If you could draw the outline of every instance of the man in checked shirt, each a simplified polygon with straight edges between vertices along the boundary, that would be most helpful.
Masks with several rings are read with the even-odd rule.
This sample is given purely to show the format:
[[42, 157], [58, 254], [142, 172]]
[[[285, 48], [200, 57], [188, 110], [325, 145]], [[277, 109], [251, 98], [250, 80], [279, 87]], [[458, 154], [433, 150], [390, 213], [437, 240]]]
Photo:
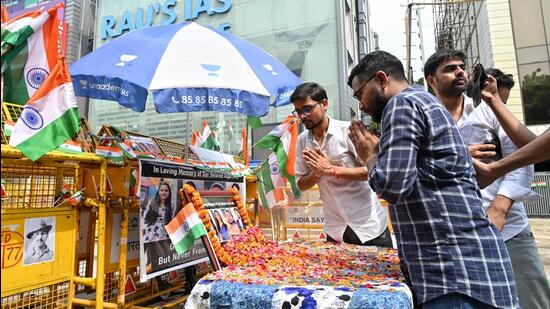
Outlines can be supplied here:
[[471, 156], [451, 116], [439, 100], [419, 87], [409, 86], [401, 62], [395, 56], [383, 51], [376, 51], [365, 56], [350, 74], [348, 82], [360, 104], [362, 110], [370, 114], [382, 126], [380, 139], [357, 121], [353, 121], [350, 127], [350, 135], [359, 156], [368, 167], [370, 187], [390, 203], [390, 214], [397, 240], [403, 271], [416, 296], [417, 304], [423, 308], [515, 308], [519, 307], [510, 259], [500, 233], [496, 227], [490, 223], [482, 206], [481, 196], [475, 179]]

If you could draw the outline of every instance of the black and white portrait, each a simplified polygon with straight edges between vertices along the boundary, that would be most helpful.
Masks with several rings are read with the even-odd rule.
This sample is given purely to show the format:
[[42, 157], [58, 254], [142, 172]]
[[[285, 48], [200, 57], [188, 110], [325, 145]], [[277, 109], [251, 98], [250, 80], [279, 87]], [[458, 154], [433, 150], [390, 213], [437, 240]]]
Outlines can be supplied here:
[[25, 220], [25, 231], [23, 266], [44, 262], [52, 261], [54, 257], [55, 243], [55, 217], [30, 218]]

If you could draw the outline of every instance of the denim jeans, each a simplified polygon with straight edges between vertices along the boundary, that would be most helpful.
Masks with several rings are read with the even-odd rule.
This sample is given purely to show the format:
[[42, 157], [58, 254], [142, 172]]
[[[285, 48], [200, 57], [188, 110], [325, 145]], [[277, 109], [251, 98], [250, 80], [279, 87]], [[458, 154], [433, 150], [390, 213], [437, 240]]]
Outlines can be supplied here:
[[453, 293], [438, 297], [427, 302], [421, 305], [420, 308], [425, 309], [475, 309], [496, 308], [492, 306], [477, 300], [469, 296], [457, 293]]
[[529, 309], [546, 309], [550, 308], [550, 286], [544, 270], [544, 267], [539, 254], [531, 228], [528, 225], [523, 231], [505, 242], [509, 253], [512, 264], [520, 304], [522, 308]]

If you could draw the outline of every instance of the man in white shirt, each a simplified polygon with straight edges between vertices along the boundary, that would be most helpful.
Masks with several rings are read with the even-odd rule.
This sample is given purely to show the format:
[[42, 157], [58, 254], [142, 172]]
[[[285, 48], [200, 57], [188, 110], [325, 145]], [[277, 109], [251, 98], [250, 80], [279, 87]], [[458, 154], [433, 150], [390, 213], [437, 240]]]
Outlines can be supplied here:
[[[548, 297], [550, 290], [529, 224], [523, 203], [537, 197], [530, 189], [533, 170], [533, 166], [527, 166], [511, 172], [498, 179], [492, 184], [481, 191], [484, 206], [490, 221], [501, 231], [511, 259], [518, 290], [518, 296], [522, 308], [550, 308]], [[425, 79], [456, 122], [465, 143], [469, 146], [471, 155], [476, 159], [486, 161], [497, 160], [516, 151], [516, 147], [501, 127], [499, 122], [489, 106], [483, 101], [478, 107], [474, 107], [473, 101], [463, 94], [465, 90], [468, 78], [465, 68], [465, 56], [463, 52], [447, 49], [440, 49], [427, 60], [424, 70]]]
[[323, 202], [325, 221], [324, 230], [329, 241], [342, 242], [359, 245], [370, 245], [392, 247], [392, 241], [387, 225], [387, 217], [385, 209], [381, 206], [376, 195], [371, 189], [368, 183], [368, 171], [361, 162], [348, 135], [349, 122], [341, 121], [329, 117], [326, 113], [328, 106], [328, 98], [325, 90], [316, 83], [305, 83], [298, 86], [290, 98], [295, 108], [294, 114], [300, 119], [307, 130], [301, 133], [297, 141], [295, 171], [298, 187], [302, 192], [318, 184], [321, 198]]

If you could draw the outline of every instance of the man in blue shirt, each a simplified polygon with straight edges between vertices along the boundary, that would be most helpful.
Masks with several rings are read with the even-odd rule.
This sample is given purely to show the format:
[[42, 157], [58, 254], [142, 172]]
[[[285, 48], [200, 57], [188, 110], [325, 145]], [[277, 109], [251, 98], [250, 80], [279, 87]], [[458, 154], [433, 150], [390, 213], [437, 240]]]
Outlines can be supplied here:
[[390, 214], [397, 240], [403, 270], [416, 296], [417, 304], [425, 308], [448, 308], [463, 304], [475, 308], [518, 308], [518, 302], [512, 268], [506, 247], [497, 228], [491, 225], [483, 208], [480, 192], [475, 181], [472, 160], [459, 132], [450, 115], [437, 98], [419, 88], [409, 86], [401, 63], [395, 56], [383, 51], [377, 51], [367, 55], [352, 71], [348, 81], [363, 109], [382, 125], [380, 140], [359, 122], [354, 121], [350, 127], [350, 136], [360, 157], [368, 167], [370, 185], [379, 195], [390, 203]]

